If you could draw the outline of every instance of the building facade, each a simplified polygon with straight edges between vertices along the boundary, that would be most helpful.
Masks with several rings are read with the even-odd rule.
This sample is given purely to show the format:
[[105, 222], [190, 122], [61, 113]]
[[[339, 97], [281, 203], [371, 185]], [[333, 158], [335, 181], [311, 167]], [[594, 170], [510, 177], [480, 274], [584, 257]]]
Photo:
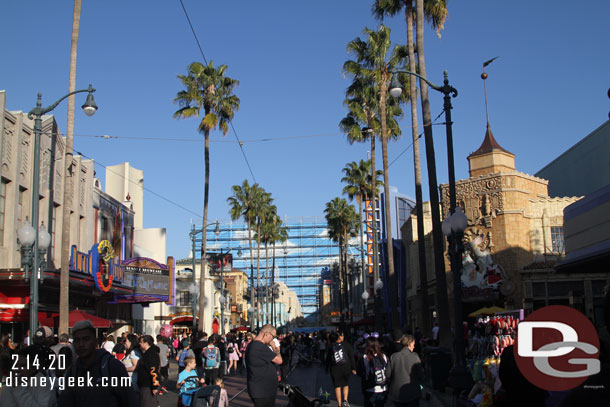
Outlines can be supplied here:
[[[456, 192], [457, 204], [468, 217], [468, 225], [463, 238], [464, 251], [461, 276], [464, 315], [484, 306], [495, 305], [511, 309], [522, 308], [526, 305], [522, 270], [533, 263], [564, 256], [563, 237], [563, 209], [581, 197], [549, 197], [548, 192], [548, 181], [516, 170], [515, 155], [502, 148], [495, 139], [488, 124], [482, 146], [469, 156], [470, 178], [456, 182]], [[410, 274], [410, 289], [409, 302], [417, 308], [419, 301], [418, 295], [428, 295], [430, 299], [436, 299], [431, 238], [426, 244], [429, 288], [420, 292], [418, 285], [419, 276], [417, 265]], [[406, 226], [408, 263], [412, 267], [417, 264], [416, 232], [415, 217], [410, 218], [411, 225]], [[440, 184], [442, 220], [449, 216], [449, 185]], [[453, 298], [452, 277], [448, 256], [445, 256], [449, 297]], [[427, 236], [432, 233], [429, 218], [424, 210], [424, 223]], [[416, 323], [421, 318], [412, 314], [411, 319]]]

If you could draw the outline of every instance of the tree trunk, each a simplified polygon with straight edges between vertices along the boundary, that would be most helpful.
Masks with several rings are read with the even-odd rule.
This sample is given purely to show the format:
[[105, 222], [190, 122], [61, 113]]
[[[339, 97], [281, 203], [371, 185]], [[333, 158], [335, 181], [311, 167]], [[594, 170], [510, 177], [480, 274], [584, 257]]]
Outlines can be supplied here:
[[[436, 284], [436, 294], [438, 307], [439, 335], [442, 347], [451, 347], [449, 310], [443, 247], [443, 238], [441, 229], [438, 188], [436, 172], [435, 157], [429, 101], [428, 92], [428, 86], [424, 81], [420, 80], [422, 111], [425, 140], [431, 210], [433, 231], [434, 257]], [[419, 74], [426, 77], [424, 46], [424, 0], [416, 0], [416, 12], [417, 42]]]
[[275, 273], [276, 247], [276, 243], [274, 240], [273, 244], [272, 257], [272, 276], [271, 283], [272, 291], [271, 312], [272, 316], [271, 319], [272, 323], [275, 327]]
[[270, 310], [268, 293], [270, 276], [269, 274], [268, 259], [268, 244], [269, 243], [265, 242], [265, 287], [265, 313], [267, 314], [265, 319], [267, 324], [268, 322], [269, 324], [269, 317], [268, 315]]
[[388, 162], [387, 139], [388, 139], [386, 119], [386, 114], [387, 76], [387, 72], [383, 71], [382, 77], [380, 103], [381, 115], [382, 139], [382, 148], [384, 175], [384, 192], [385, 214], [386, 238], [387, 258], [389, 282], [389, 288], [392, 328], [398, 328], [400, 325], [398, 310], [398, 290], [394, 267], [393, 251], [392, 222], [390, 207]]
[[250, 252], [249, 250], [250, 262], [250, 271], [251, 297], [250, 302], [252, 309], [249, 319], [251, 329], [254, 328], [254, 324], [253, 324], [255, 308], [254, 303], [255, 305], [255, 289], [253, 271], [253, 261], [252, 238], [252, 232], [250, 222], [246, 221], [248, 225], [249, 237], [249, 244]]
[[[421, 171], [419, 141], [417, 111], [417, 86], [415, 78], [411, 76], [410, 83], [410, 92], [412, 127], [413, 148], [416, 202], [417, 224], [418, 248], [420, 287], [420, 297], [422, 313], [421, 326], [422, 330], [427, 333], [431, 328], [429, 317], [427, 270], [423, 208], [423, 202], [421, 178]], [[407, 23], [407, 41], [409, 57], [409, 70], [413, 72], [417, 71], [414, 53], [413, 20], [413, 7], [412, 0], [405, 0], [406, 6], [405, 12]]]
[[[371, 221], [373, 253], [373, 288], [378, 276], [378, 266], [379, 262], [378, 255], [378, 247], [377, 238], [378, 234], [377, 230], [376, 211], [377, 185], [376, 187], [376, 171], [375, 158], [376, 136], [373, 131], [371, 134], [371, 163], [372, 179], [371, 186], [372, 190], [370, 200], [372, 200], [371, 205], [372, 217]], [[372, 132], [371, 124], [372, 120], [369, 116], [369, 128]], [[378, 301], [373, 290], [374, 301]], [[369, 278], [367, 269], [366, 279]]]
[[345, 275], [346, 291], [345, 295], [346, 299], [346, 308], [349, 310], [350, 299], [351, 295], [351, 289], [349, 275], [348, 255], [349, 245], [349, 239], [346, 227], [344, 230], [344, 247], [345, 245], [344, 254], [344, 265]]
[[[363, 217], [363, 213], [362, 206], [364, 201], [363, 197], [365, 196], [364, 191], [361, 190], [361, 192], [357, 199], [358, 203], [360, 220], [360, 239], [361, 261], [361, 275], [363, 287], [363, 292], [366, 291], [366, 277], [364, 255], [364, 238]], [[365, 308], [362, 308], [362, 313], [365, 317], [364, 312]], [[356, 301], [360, 304], [362, 302]]]
[[256, 291], [257, 299], [256, 303], [257, 313], [256, 319], [257, 323], [257, 328], [259, 327], [260, 321], [260, 312], [261, 310], [259, 298], [260, 292], [260, 281], [259, 277], [260, 265], [260, 220], [257, 220], [257, 266], [256, 275], [257, 293]]
[[[209, 192], [210, 159], [209, 153], [210, 141], [210, 134], [209, 129], [205, 129], [205, 136], [204, 160], [205, 172], [204, 195], [203, 223], [202, 226], [202, 235], [201, 239], [202, 243], [201, 252], [200, 290], [199, 297], [199, 316], [198, 331], [205, 331], [206, 316], [204, 311], [205, 301], [205, 283], [207, 274], [206, 263], [207, 229], [206, 231], [208, 210]], [[206, 108], [206, 115], [209, 113]]]
[[[64, 189], [62, 206], [61, 261], [59, 302], [59, 333], [68, 333], [69, 323], [69, 281], [70, 237], [71, 225], [70, 218], [72, 199], [73, 180], [71, 172], [73, 157], [74, 113], [75, 107], [75, 95], [68, 97], [68, 114], [67, 121], [64, 169]], [[77, 48], [79, 36], [80, 19], [81, 11], [81, 0], [74, 0], [71, 46], [69, 80], [69, 92], [76, 91], [76, 76]], [[39, 225], [32, 225], [37, 228]]]

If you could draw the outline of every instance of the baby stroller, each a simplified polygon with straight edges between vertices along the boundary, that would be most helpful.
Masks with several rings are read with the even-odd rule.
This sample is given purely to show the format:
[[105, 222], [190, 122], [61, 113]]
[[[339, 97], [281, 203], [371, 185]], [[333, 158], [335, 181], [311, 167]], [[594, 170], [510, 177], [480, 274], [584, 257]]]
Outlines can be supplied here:
[[311, 399], [304, 394], [299, 387], [295, 386], [285, 383], [280, 383], [280, 388], [283, 392], [289, 399], [289, 407], [317, 407], [330, 403], [315, 398]]
[[[219, 407], [220, 392], [221, 388], [218, 386], [205, 386], [203, 387], [196, 387], [186, 391], [181, 394], [181, 401], [184, 406], [191, 407]], [[198, 385], [198, 378], [194, 377], [190, 377], [186, 379], [185, 384], [191, 382], [192, 382]]]

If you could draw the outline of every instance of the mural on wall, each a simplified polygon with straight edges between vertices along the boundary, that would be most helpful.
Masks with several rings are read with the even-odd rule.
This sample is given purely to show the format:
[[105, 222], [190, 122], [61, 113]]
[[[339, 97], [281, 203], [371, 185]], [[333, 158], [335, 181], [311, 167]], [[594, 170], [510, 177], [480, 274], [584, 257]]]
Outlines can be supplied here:
[[465, 232], [464, 237], [464, 252], [462, 262], [462, 274], [461, 278], [462, 286], [462, 295], [464, 300], [487, 299], [497, 298], [499, 291], [504, 295], [511, 294], [512, 283], [502, 267], [494, 262], [491, 252], [493, 246], [492, 239], [492, 235], [489, 230], [486, 235], [479, 229], [475, 231], [471, 229]]

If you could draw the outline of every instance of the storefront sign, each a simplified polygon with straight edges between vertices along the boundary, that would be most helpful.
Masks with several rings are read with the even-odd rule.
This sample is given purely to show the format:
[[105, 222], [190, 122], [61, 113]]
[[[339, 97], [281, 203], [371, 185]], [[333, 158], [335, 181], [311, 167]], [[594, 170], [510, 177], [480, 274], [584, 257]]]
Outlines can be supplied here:
[[76, 246], [72, 246], [70, 261], [70, 270], [90, 275], [93, 279], [98, 290], [102, 292], [109, 292], [113, 283], [119, 283], [133, 288], [133, 294], [117, 296], [116, 302], [165, 302], [172, 305], [175, 298], [175, 277], [174, 262], [172, 257], [168, 257], [168, 265], [161, 264], [152, 259], [146, 258], [133, 258], [121, 262], [118, 257], [108, 258], [107, 246], [103, 241], [98, 244], [94, 244], [91, 250], [87, 253], [78, 252]]

